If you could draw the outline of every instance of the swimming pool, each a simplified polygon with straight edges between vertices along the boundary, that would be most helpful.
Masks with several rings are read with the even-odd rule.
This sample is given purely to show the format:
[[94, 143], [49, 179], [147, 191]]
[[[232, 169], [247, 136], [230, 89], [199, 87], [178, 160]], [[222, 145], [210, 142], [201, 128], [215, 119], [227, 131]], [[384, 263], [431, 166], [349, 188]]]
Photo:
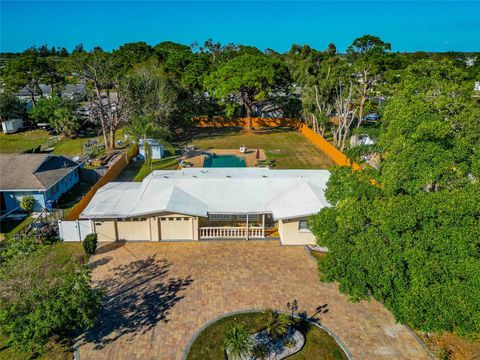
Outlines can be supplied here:
[[205, 157], [203, 164], [203, 167], [246, 167], [245, 159], [234, 155], [219, 155], [213, 154]]

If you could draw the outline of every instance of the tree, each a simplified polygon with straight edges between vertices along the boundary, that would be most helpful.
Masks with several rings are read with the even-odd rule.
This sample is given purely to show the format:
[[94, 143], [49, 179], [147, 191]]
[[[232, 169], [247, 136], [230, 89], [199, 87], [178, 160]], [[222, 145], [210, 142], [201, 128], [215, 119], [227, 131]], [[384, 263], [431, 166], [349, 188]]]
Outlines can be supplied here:
[[354, 40], [351, 46], [348, 47], [347, 54], [358, 73], [358, 81], [360, 89], [360, 98], [359, 102], [357, 127], [359, 127], [363, 119], [365, 104], [368, 98], [368, 94], [373, 85], [380, 80], [381, 76], [385, 70], [385, 65], [386, 53], [391, 49], [391, 45], [383, 41], [378, 37], [370, 35], [365, 35]]
[[4, 92], [0, 94], [0, 120], [5, 121], [11, 119], [19, 119], [17, 118], [23, 119], [25, 112], [25, 104], [21, 101], [11, 92]]
[[474, 337], [480, 332], [480, 260], [478, 231], [480, 227], [480, 183], [480, 110], [471, 94], [471, 81], [465, 81], [465, 74], [448, 61], [421, 61], [407, 68], [385, 108], [380, 138], [384, 159], [379, 170], [367, 169], [353, 172], [349, 169], [335, 169], [329, 180], [325, 198], [334, 206], [323, 210], [309, 220], [309, 225], [316, 237], [318, 245], [329, 247], [329, 253], [319, 262], [322, 280], [339, 282], [340, 289], [355, 300], [372, 297], [384, 303], [392, 312], [397, 320], [423, 331], [450, 331], [460, 335]]
[[227, 332], [224, 341], [224, 347], [225, 351], [229, 354], [229, 356], [235, 359], [237, 358], [241, 360], [247, 355], [251, 348], [253, 344], [253, 340], [250, 334], [245, 325], [237, 323], [230, 328]]
[[125, 77], [121, 66], [110, 53], [104, 52], [100, 49], [95, 49], [91, 52], [76, 52], [71, 55], [71, 63], [72, 71], [76, 73], [88, 86], [88, 96], [92, 109], [93, 120], [100, 122], [106, 148], [112, 150], [115, 146], [115, 139], [116, 131], [120, 125], [126, 122], [127, 118], [127, 109], [125, 105], [125, 94], [128, 82], [128, 77]]
[[210, 74], [205, 81], [205, 85], [207, 89], [213, 97], [221, 100], [226, 103], [233, 104], [239, 103], [245, 107], [246, 113], [248, 120], [248, 128], [251, 129], [251, 119], [254, 106], [258, 101], [264, 100], [281, 92], [286, 93], [290, 83], [290, 78], [288, 69], [284, 63], [276, 59], [270, 58], [264, 55], [250, 55], [246, 54], [235, 58], [220, 66], [218, 70]]
[[75, 101], [61, 98], [57, 96], [54, 96], [50, 98], [43, 98], [39, 99], [36, 105], [31, 109], [30, 114], [31, 118], [35, 120], [38, 123], [46, 123], [50, 125], [54, 132], [68, 136], [74, 135], [80, 129], [80, 120], [75, 111], [78, 109], [78, 105]]

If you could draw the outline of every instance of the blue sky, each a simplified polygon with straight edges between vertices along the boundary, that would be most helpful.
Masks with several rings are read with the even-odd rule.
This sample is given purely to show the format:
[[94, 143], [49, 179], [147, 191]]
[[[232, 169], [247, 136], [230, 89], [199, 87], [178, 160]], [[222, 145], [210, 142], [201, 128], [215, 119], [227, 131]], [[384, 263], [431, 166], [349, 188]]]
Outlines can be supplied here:
[[332, 41], [341, 52], [357, 37], [367, 33], [376, 35], [391, 43], [394, 51], [413, 51], [417, 50], [436, 51], [480, 51], [480, 1], [327, 1], [239, 1], [83, 1], [10, 1], [0, 0], [0, 18], [1, 22], [0, 51], [20, 51], [30, 46], [46, 44], [65, 47], [70, 50], [78, 43], [83, 43], [87, 50], [97, 45], [109, 51], [126, 42], [145, 41], [151, 45], [168, 40], [188, 44], [196, 41], [201, 43], [209, 38], [225, 43], [231, 42], [257, 46], [261, 49], [271, 48], [278, 51], [287, 51], [293, 43], [310, 45], [322, 50]]

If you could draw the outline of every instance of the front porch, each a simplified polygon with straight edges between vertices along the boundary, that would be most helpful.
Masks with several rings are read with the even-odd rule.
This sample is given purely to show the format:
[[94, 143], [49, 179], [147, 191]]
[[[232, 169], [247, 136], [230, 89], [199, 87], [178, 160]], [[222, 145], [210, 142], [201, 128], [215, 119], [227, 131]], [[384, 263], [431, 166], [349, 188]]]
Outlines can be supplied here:
[[273, 220], [270, 214], [209, 214], [208, 218], [199, 220], [199, 240], [226, 239], [246, 239], [244, 240], [273, 239], [279, 237], [276, 224]]

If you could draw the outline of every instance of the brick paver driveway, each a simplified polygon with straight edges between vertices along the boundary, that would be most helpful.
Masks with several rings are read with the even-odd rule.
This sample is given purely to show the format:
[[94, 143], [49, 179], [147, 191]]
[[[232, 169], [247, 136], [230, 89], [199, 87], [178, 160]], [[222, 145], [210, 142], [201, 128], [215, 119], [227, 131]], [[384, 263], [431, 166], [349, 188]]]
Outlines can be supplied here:
[[392, 316], [383, 306], [376, 302], [351, 303], [338, 290], [336, 284], [325, 284], [318, 281], [316, 263], [306, 252], [304, 248], [281, 246], [277, 242], [243, 241], [223, 242], [176, 243], [129, 243], [107, 249], [93, 257], [92, 261], [94, 281], [107, 289], [107, 297], [99, 322], [94, 331], [88, 332], [80, 342], [79, 349], [80, 359], [181, 359], [184, 350], [191, 337], [207, 322], [227, 313], [240, 310], [274, 308], [285, 311], [287, 302], [297, 298], [300, 310], [312, 316], [317, 306], [328, 304], [328, 312], [321, 315], [320, 321], [340, 337], [356, 359], [427, 359], [425, 351], [406, 327], [396, 324]]

